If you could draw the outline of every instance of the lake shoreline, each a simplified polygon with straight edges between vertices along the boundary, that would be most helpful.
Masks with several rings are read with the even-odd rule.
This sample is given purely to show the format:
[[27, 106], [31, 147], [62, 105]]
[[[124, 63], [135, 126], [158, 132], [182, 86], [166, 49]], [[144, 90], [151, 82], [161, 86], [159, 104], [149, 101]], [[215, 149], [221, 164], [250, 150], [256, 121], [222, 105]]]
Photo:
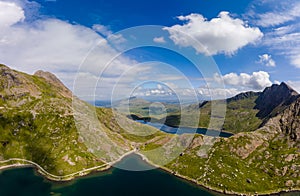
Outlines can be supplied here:
[[107, 171], [113, 168], [113, 165], [121, 161], [123, 158], [132, 154], [135, 154], [141, 157], [141, 159], [150, 165], [158, 169], [171, 175], [179, 178], [187, 182], [200, 187], [210, 192], [221, 195], [225, 195], [236, 196], [243, 195], [248, 196], [253, 195], [268, 196], [266, 195], [272, 196], [289, 193], [296, 193], [300, 192], [300, 189], [280, 190], [266, 192], [260, 193], [241, 193], [221, 190], [207, 185], [202, 184], [195, 180], [186, 176], [184, 176], [174, 172], [168, 168], [157, 165], [153, 163], [144, 155], [136, 151], [130, 151], [119, 158], [119, 159], [104, 167], [98, 166], [99, 168], [92, 169], [91, 168], [83, 172], [76, 172], [80, 175], [73, 175], [68, 178], [54, 178], [48, 175], [41, 170], [37, 165], [31, 164], [27, 164], [17, 163], [9, 165], [1, 166], [0, 168], [0, 172], [11, 169], [26, 168], [33, 168], [37, 175], [39, 175], [44, 178], [51, 182], [55, 183], [60, 184], [68, 183], [80, 178], [88, 176]]
[[[161, 129], [162, 127], [166, 126], [170, 128], [177, 129], [196, 129], [196, 130], [197, 131], [193, 133], [191, 134], [196, 134], [207, 135], [207, 132], [210, 131], [217, 133], [219, 134], [215, 135], [210, 135], [214, 137], [228, 138], [234, 135], [234, 133], [227, 131], [221, 130], [221, 131], [210, 129], [203, 127], [193, 127], [183, 126], [177, 127], [179, 126], [174, 126], [157, 122], [154, 122], [154, 123], [142, 120], [135, 120], [135, 121], [145, 125], [151, 126], [159, 129], [160, 131], [171, 134], [178, 134], [177, 130], [176, 132], [172, 132]], [[206, 133], [203, 133], [197, 132], [198, 129], [206, 130]], [[151, 125], [154, 124], [160, 124], [161, 126], [161, 128]], [[182, 133], [178, 133], [180, 134], [182, 134]], [[226, 135], [228, 136], [223, 136]]]
[[280, 194], [296, 192], [300, 192], [300, 189], [284, 190], [280, 190], [271, 192], [271, 191], [269, 192], [253, 194], [233, 192], [228, 191], [224, 192], [224, 190], [221, 190], [207, 185], [201, 184], [195, 180], [186, 176], [181, 175], [173, 172], [173, 171], [168, 168], [159, 166], [155, 164], [148, 160], [148, 158], [144, 155], [139, 153], [135, 153], [142, 157], [142, 159], [148, 163], [149, 164], [156, 167], [156, 168], [164, 171], [170, 173], [170, 174], [195, 185], [198, 186], [199, 186], [207, 190], [218, 194], [234, 196], [246, 195], [248, 196], [252, 195], [269, 196], [273, 196]]

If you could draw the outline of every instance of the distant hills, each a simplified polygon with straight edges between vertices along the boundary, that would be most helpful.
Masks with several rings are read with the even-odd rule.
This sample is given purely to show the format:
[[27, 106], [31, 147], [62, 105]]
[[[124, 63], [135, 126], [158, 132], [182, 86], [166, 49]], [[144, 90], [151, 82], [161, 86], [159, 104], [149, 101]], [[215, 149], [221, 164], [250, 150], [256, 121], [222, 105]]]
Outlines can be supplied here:
[[[222, 129], [236, 133], [228, 138], [216, 138], [198, 134], [189, 134], [175, 135], [164, 133], [149, 126], [134, 122], [116, 111], [108, 108], [98, 108], [78, 99], [51, 73], [39, 71], [34, 75], [30, 75], [13, 70], [4, 65], [0, 65], [0, 168], [12, 167], [34, 164], [40, 173], [53, 180], [69, 180], [96, 170], [103, 170], [108, 168], [125, 155], [132, 152], [140, 154], [150, 163], [160, 167], [175, 175], [185, 178], [198, 184], [217, 191], [225, 193], [249, 195], [277, 193], [281, 191], [300, 190], [300, 95], [286, 84], [274, 85], [261, 92], [247, 92], [226, 100], [227, 104], [226, 119]], [[212, 101], [208, 101], [201, 104], [186, 106], [185, 110], [193, 117], [194, 112], [201, 111], [199, 127], [207, 127], [209, 122]], [[173, 111], [172, 115], [168, 116], [166, 123], [176, 126], [179, 122], [180, 111]], [[145, 111], [153, 106], [139, 99], [134, 105], [138, 111], [142, 106]], [[184, 125], [189, 125], [189, 119], [185, 120]]]
[[[264, 122], [280, 113], [298, 98], [299, 98], [299, 94], [285, 83], [283, 81], [280, 85], [274, 84], [270, 87], [266, 88], [263, 92], [245, 92], [224, 100], [227, 104], [226, 109], [227, 109], [223, 130], [234, 133], [254, 131], [263, 125]], [[205, 101], [199, 104], [194, 104], [183, 107], [183, 112], [190, 115], [190, 116], [195, 116], [200, 110], [199, 128], [208, 128], [211, 116], [211, 108], [212, 102], [222, 102], [222, 100], [216, 100], [214, 101]], [[189, 126], [189, 116], [189, 115], [184, 115], [186, 119], [181, 119], [180, 107], [175, 105], [172, 107], [177, 109], [172, 111], [169, 110], [166, 119], [157, 119], [156, 115], [152, 120], [160, 122], [170, 126]], [[133, 114], [142, 117], [147, 112], [142, 112], [135, 107], [135, 110], [131, 110]], [[180, 120], [184, 120], [181, 123]]]

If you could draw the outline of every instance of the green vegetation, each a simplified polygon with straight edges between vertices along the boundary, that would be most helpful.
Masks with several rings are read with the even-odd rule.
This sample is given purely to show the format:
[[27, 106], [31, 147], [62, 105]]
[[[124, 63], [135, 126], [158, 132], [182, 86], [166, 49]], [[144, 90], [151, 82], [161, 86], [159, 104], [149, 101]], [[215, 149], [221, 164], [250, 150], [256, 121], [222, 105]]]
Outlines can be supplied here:
[[294, 147], [290, 148], [285, 140], [278, 140], [276, 136], [269, 142], [265, 142], [246, 158], [241, 158], [235, 151], [239, 149], [235, 144], [236, 139], [239, 140], [239, 143], [244, 146], [249, 142], [246, 137], [237, 137], [239, 138], [220, 139], [208, 153], [208, 157], [204, 158], [197, 155], [200, 147], [193, 149], [187, 149], [184, 154], [166, 166], [168, 168], [177, 174], [182, 175], [195, 180], [200, 184], [225, 192], [251, 194], [253, 195], [257, 193], [269, 193], [284, 190], [300, 188], [300, 174], [299, 170], [300, 165], [299, 154], [299, 149]]
[[[166, 124], [166, 125], [176, 127], [180, 126], [195, 127], [205, 128], [212, 127], [219, 127], [215, 125], [219, 123], [218, 119], [211, 120], [211, 114], [212, 110], [211, 106], [212, 102], [208, 102], [204, 104], [200, 107], [194, 106], [196, 105], [185, 107], [181, 113], [179, 109], [176, 110], [176, 105], [167, 105], [171, 109], [167, 110], [167, 116], [161, 119], [160, 120], [161, 114], [154, 114], [150, 117], [152, 122], [158, 122]], [[228, 132], [237, 133], [244, 132], [248, 132], [256, 130], [260, 126], [263, 121], [256, 116], [259, 110], [254, 109], [255, 105], [255, 101], [258, 96], [254, 96], [249, 98], [229, 101], [227, 104], [226, 111], [225, 121], [223, 126], [223, 130]], [[137, 116], [141, 119], [145, 119], [149, 117], [149, 108], [147, 109], [139, 105], [131, 105], [130, 108], [131, 114]], [[195, 119], [198, 115], [199, 119]]]
[[[155, 102], [145, 101], [147, 100], [136, 98], [131, 98], [128, 104], [127, 100], [123, 101], [121, 101], [115, 106], [119, 112], [120, 112], [127, 116], [131, 116], [134, 120], [139, 119], [143, 119], [150, 120], [153, 122], [160, 122], [166, 117], [166, 113], [169, 114], [179, 114], [180, 109], [180, 105], [176, 104], [172, 104], [162, 103], [158, 104]], [[129, 107], [129, 111], [127, 110]]]
[[[258, 110], [254, 109], [256, 96], [228, 100], [226, 118], [223, 129], [237, 134], [229, 138], [214, 138], [197, 134], [170, 135], [148, 126], [133, 121], [112, 109], [96, 108], [82, 101], [75, 99], [81, 111], [73, 111], [72, 94], [64, 86], [48, 73], [39, 72], [39, 76], [32, 76], [14, 71], [0, 64], [0, 168], [14, 164], [37, 164], [38, 170], [49, 178], [57, 180], [68, 180], [96, 169], [101, 170], [113, 163], [126, 153], [135, 150], [146, 157], [149, 161], [174, 173], [212, 189], [228, 193], [250, 194], [278, 192], [284, 190], [300, 190], [300, 140], [299, 128], [300, 124], [299, 111], [300, 99], [289, 106], [285, 106], [283, 112], [276, 107], [273, 112], [279, 113], [275, 117], [264, 122], [263, 126], [258, 129], [263, 120], [256, 117]], [[200, 120], [198, 126], [207, 128], [211, 114], [211, 102], [201, 105], [200, 112]], [[189, 106], [182, 112], [186, 115], [181, 124], [187, 126], [197, 118], [198, 119], [199, 106]], [[175, 126], [179, 124], [181, 113], [172, 106], [166, 123]], [[138, 115], [150, 115], [143, 112], [149, 111], [149, 104], [141, 108], [144, 103], [141, 99], [133, 111]], [[150, 112], [160, 120], [161, 110], [157, 110]], [[82, 120], [82, 128], [79, 132], [77, 121]], [[97, 123], [90, 118], [94, 113]], [[90, 110], [91, 114], [84, 115]]]
[[[116, 160], [125, 153], [153, 138], [164, 135], [165, 134], [151, 127], [136, 123], [119, 114], [119, 120], [123, 120], [128, 127], [121, 127], [111, 109], [95, 108], [79, 100], [82, 105], [95, 110], [98, 120], [102, 125], [101, 130], [114, 142], [119, 146], [123, 147], [123, 151], [117, 152], [110, 151], [114, 156], [109, 157], [95, 155], [89, 147], [82, 140], [82, 134], [78, 132], [73, 114], [72, 101], [72, 94], [59, 82], [46, 80], [53, 75], [47, 75], [43, 78], [36, 75], [32, 76], [12, 70], [2, 65], [0, 72], [3, 76], [0, 79], [0, 139], [0, 160], [8, 160], [14, 158], [24, 159], [35, 162], [48, 172], [55, 175], [62, 176], [74, 173], [86, 169], [103, 165], [108, 162]], [[140, 136], [139, 132], [145, 134]], [[85, 124], [90, 123], [86, 120]], [[127, 132], [131, 129], [131, 133]]]

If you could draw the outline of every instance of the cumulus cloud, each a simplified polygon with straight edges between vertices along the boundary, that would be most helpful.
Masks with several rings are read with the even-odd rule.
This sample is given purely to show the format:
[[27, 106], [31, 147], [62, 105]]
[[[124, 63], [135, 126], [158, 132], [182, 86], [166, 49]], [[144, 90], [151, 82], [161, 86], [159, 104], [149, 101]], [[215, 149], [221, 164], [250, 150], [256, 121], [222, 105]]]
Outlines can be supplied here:
[[[182, 21], [186, 21], [186, 23], [182, 25], [175, 25], [171, 27], [163, 28], [168, 31], [170, 35], [170, 39], [172, 39], [175, 44], [185, 47], [194, 47], [197, 52], [206, 54], [207, 55], [213, 55], [223, 53], [228, 55], [232, 55], [239, 49], [249, 44], [253, 44], [262, 38], [263, 34], [259, 28], [253, 27], [249, 27], [245, 22], [240, 19], [231, 17], [228, 12], [221, 12], [218, 17], [210, 20], [205, 19], [202, 15], [198, 14], [191, 14], [187, 16], [179, 16], [178, 19]], [[197, 46], [194, 39], [200, 42], [203, 46]]]
[[241, 91], [236, 88], [214, 88], [202, 87], [198, 89], [199, 94], [205, 99], [210, 99], [211, 97], [223, 99], [225, 98], [229, 98], [234, 96], [240, 93]]
[[273, 60], [271, 55], [267, 54], [262, 54], [264, 55], [259, 55], [259, 63], [261, 63], [263, 65], [270, 67], [274, 67], [276, 66], [276, 62]]
[[[90, 29], [83, 26], [70, 24], [66, 22], [55, 19], [48, 19], [46, 20], [37, 21], [32, 24], [17, 26], [13, 26], [0, 33], [1, 37], [4, 38], [0, 44], [0, 58], [2, 62], [28, 72], [39, 69], [49, 69], [54, 72], [63, 71], [67, 71], [72, 72], [77, 69], [92, 48], [96, 46], [94, 53], [90, 53], [95, 57], [90, 56], [89, 58], [95, 62], [90, 62], [88, 71], [93, 73], [93, 69], [98, 69], [115, 56], [117, 52], [107, 44], [106, 40]], [[129, 60], [124, 59], [123, 64], [121, 59], [115, 70], [127, 68]]]
[[217, 81], [222, 82], [226, 85], [237, 87], [242, 90], [245, 89], [257, 90], [261, 90], [273, 84], [270, 80], [270, 76], [267, 72], [261, 71], [257, 71], [259, 72], [253, 72], [251, 75], [246, 73], [239, 73], [241, 74], [234, 73], [230, 73], [223, 76], [216, 74], [214, 79]]
[[[75, 25], [61, 20], [48, 18], [34, 21], [30, 23], [24, 21], [25, 17], [23, 8], [15, 3], [7, 2], [0, 2], [0, 24], [3, 27], [0, 32], [0, 62], [14, 68], [28, 73], [32, 73], [40, 69], [49, 71], [55, 74], [72, 90], [75, 78], [80, 79], [81, 84], [77, 84], [77, 93], [93, 95], [95, 86], [93, 86], [99, 78], [102, 70], [106, 68], [106, 63], [112, 60], [118, 53], [108, 42], [104, 37], [95, 32], [95, 30], [79, 25]], [[106, 78], [113, 80], [134, 65], [135, 61], [124, 56], [120, 56], [114, 60], [106, 70], [106, 75], [102, 75], [104, 82]], [[120, 35], [110, 36], [110, 41], [120, 42], [123, 38]], [[112, 89], [112, 83], [106, 83], [108, 86], [105, 93], [109, 97], [109, 88]], [[144, 70], [144, 67], [138, 67], [131, 72], [135, 73]], [[81, 70], [82, 74], [77, 75], [77, 71], [80, 65], [82, 65]], [[2, 13], [8, 14], [9, 17], [2, 17]], [[93, 27], [100, 30], [100, 25]], [[89, 83], [83, 81], [90, 81]]]
[[[256, 72], [251, 73], [253, 74], [241, 73], [239, 74], [235, 73], [231, 73], [223, 75], [215, 74], [213, 79], [207, 79], [208, 82], [207, 85], [202, 86], [197, 89], [199, 93], [203, 98], [204, 99], [208, 100], [213, 98], [214, 99], [220, 99], [229, 98], [234, 96], [240, 93], [250, 91], [260, 91], [267, 87], [271, 86], [272, 82], [270, 81], [270, 77], [268, 73], [263, 71], [260, 71]], [[224, 83], [225, 87], [223, 88], [219, 87], [215, 87], [214, 82], [220, 83]]]
[[159, 43], [166, 43], [165, 39], [163, 38], [165, 37], [155, 37], [153, 40], [154, 42]]
[[25, 19], [24, 10], [16, 4], [11, 2], [8, 2], [0, 1], [0, 28], [3, 28], [8, 27], [16, 23], [24, 20]]
[[156, 88], [147, 88], [139, 87], [133, 94], [133, 96], [146, 97], [163, 97], [170, 96], [174, 95], [171, 89], [166, 86], [159, 84], [158, 85], [157, 83]]

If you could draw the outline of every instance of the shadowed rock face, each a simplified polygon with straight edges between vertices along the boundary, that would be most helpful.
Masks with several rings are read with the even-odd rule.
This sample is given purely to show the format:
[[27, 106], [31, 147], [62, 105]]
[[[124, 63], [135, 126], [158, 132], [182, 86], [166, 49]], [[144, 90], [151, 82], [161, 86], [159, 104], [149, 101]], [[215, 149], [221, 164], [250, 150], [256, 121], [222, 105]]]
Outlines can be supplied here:
[[[256, 92], [250, 91], [248, 92], [244, 92], [237, 95], [233, 97], [226, 99], [227, 104], [228, 103], [241, 100], [246, 99], [252, 98], [258, 96], [262, 94], [262, 92]], [[205, 105], [209, 103], [209, 101], [205, 101], [199, 104], [199, 108], [201, 108], [205, 106]]]
[[279, 122], [280, 124], [281, 129], [283, 133], [288, 135], [292, 141], [300, 141], [300, 98], [298, 98], [295, 102], [291, 104], [288, 108], [284, 110], [280, 116]]
[[251, 91], [247, 92], [241, 93], [231, 98], [227, 99], [227, 101], [228, 103], [232, 101], [236, 101], [244, 99], [250, 98], [261, 95], [261, 92], [256, 92]]
[[285, 109], [286, 107], [296, 100], [299, 96], [299, 94], [294, 90], [286, 84], [284, 82], [279, 85], [275, 84], [270, 87], [266, 88], [263, 92], [257, 99], [255, 102], [256, 104], [255, 109], [258, 109], [259, 111], [256, 116], [262, 119], [269, 117], [275, 116]]

